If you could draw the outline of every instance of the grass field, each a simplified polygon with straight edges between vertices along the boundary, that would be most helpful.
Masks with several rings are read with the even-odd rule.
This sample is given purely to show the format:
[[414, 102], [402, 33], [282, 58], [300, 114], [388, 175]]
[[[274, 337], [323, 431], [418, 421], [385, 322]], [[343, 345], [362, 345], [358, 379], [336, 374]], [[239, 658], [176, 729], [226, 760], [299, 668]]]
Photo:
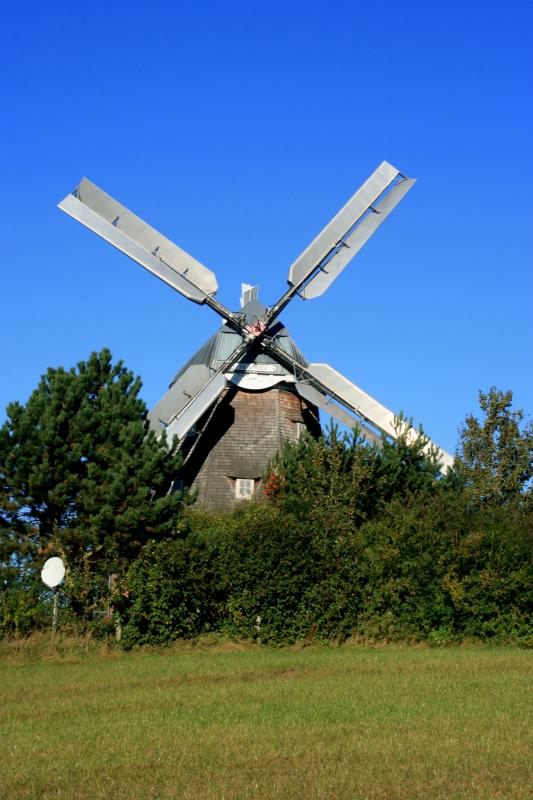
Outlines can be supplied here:
[[73, 649], [32, 660], [30, 650], [0, 649], [2, 764], [0, 792], [4, 798], [183, 798], [199, 800], [232, 800], [248, 798], [375, 800], [533, 798], [533, 652], [510, 648], [473, 647], [442, 649], [340, 647], [274, 650], [226, 645], [207, 648], [178, 648], [160, 652], [112, 653], [81, 656]]

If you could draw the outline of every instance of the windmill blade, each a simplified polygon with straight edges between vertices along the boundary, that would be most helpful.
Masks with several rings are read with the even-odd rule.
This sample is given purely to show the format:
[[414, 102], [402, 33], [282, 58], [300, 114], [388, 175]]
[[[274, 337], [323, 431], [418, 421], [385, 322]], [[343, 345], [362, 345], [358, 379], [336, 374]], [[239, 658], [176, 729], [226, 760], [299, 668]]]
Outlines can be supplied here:
[[376, 445], [380, 445], [382, 440], [380, 436], [369, 428], [358, 418], [354, 417], [349, 414], [324, 393], [320, 391], [314, 386], [307, 381], [295, 381], [296, 389], [299, 395], [316, 406], [322, 409], [328, 414], [336, 419], [350, 429], [353, 429], [355, 425], [358, 425], [364, 438]]
[[[409, 442], [414, 442], [419, 435], [415, 429], [403, 423], [398, 430], [394, 425], [395, 416], [391, 411], [328, 365], [315, 363], [308, 366], [305, 370], [306, 375], [316, 379], [323, 390], [342, 403], [360, 417], [395, 440], [399, 434], [406, 434]], [[441, 464], [441, 470], [444, 471], [453, 466], [454, 459], [449, 453], [437, 447], [438, 459]], [[424, 450], [429, 453], [433, 444], [428, 443]]]
[[83, 179], [74, 193], [67, 196], [58, 206], [62, 210], [90, 229], [176, 290], [191, 300], [200, 304], [206, 302], [216, 291], [218, 286], [215, 274], [88, 180]]
[[[398, 429], [394, 425], [395, 415], [388, 409], [327, 364], [314, 363], [303, 366], [276, 344], [274, 340], [266, 338], [262, 344], [266, 351], [295, 373], [297, 390], [300, 394], [324, 409], [348, 426], [353, 426], [353, 420], [346, 410], [356, 415], [358, 424], [367, 423], [395, 440], [400, 433], [405, 433], [409, 442], [415, 441], [419, 434], [414, 428], [408, 427], [405, 423]], [[429, 454], [432, 447], [436, 447], [442, 473], [453, 466], [454, 460], [452, 456], [429, 441], [423, 451]], [[321, 395], [326, 398], [326, 407], [320, 405]], [[373, 442], [376, 438], [375, 434], [368, 437]], [[364, 424], [364, 430], [374, 433]], [[312, 389], [316, 390], [317, 394], [312, 393]], [[340, 409], [337, 404], [344, 407]]]
[[227, 385], [227, 381], [224, 374], [217, 372], [189, 402], [181, 412], [175, 416], [166, 429], [167, 437], [170, 442], [175, 435], [181, 441], [200, 418], [218, 398]]
[[345, 237], [329, 259], [302, 289], [299, 293], [303, 299], [311, 299], [322, 295], [336, 279], [363, 246], [414, 184], [415, 180], [406, 178], [392, 187], [359, 221], [349, 234]]
[[[345, 263], [321, 290], [309, 296], [317, 296], [322, 293], [346, 265], [350, 259], [343, 251], [349, 247], [352, 251], [351, 258], [357, 252], [414, 183], [413, 179], [405, 178], [395, 167], [384, 161], [358, 190], [346, 204], [289, 268], [288, 282], [293, 286], [301, 286], [328, 257], [333, 261], [341, 252]], [[353, 248], [345, 241], [355, 226], [366, 214], [376, 216], [377, 220], [365, 226], [365, 234], [361, 233], [360, 241], [353, 241]], [[392, 198], [380, 208], [376, 205], [388, 188]]]
[[[205, 365], [192, 365], [174, 384], [149, 414], [150, 425], [155, 431], [160, 430], [157, 424], [160, 420], [166, 423], [166, 432], [170, 442], [175, 435], [180, 441], [199, 419], [218, 398], [228, 384], [225, 374], [253, 346], [254, 337], [242, 339], [223, 363], [213, 372]], [[183, 404], [182, 396], [185, 388], [188, 397], [187, 402]], [[189, 396], [194, 390], [194, 396]]]
[[209, 381], [211, 374], [208, 366], [204, 364], [194, 364], [189, 367], [184, 374], [180, 376], [148, 414], [148, 420], [155, 433], [161, 433], [161, 423], [168, 425], [176, 415], [181, 412], [194, 396], [198, 394]]
[[356, 418], [346, 411], [348, 407], [353, 414], [353, 409], [340, 397], [336, 395], [320, 380], [311, 373], [311, 367], [317, 365], [310, 365], [304, 366], [290, 354], [276, 344], [275, 339], [265, 338], [262, 342], [263, 349], [287, 368], [293, 371], [295, 378], [295, 386], [298, 394], [324, 410], [329, 414], [348, 427], [353, 428], [355, 424], [359, 425], [365, 438], [376, 444], [381, 443], [381, 438], [377, 433], [366, 426], [360, 415]]

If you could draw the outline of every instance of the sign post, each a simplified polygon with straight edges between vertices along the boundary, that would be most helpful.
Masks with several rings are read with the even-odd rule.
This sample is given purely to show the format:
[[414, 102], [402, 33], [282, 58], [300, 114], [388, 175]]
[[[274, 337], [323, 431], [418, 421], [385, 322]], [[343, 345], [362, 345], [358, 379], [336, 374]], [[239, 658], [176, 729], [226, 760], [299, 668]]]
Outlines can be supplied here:
[[58, 588], [60, 583], [64, 580], [65, 574], [65, 568], [64, 563], [60, 557], [52, 557], [47, 560], [44, 565], [41, 572], [41, 578], [44, 584], [49, 588], [54, 590], [52, 621], [52, 631], [54, 635], [57, 629], [58, 613]]

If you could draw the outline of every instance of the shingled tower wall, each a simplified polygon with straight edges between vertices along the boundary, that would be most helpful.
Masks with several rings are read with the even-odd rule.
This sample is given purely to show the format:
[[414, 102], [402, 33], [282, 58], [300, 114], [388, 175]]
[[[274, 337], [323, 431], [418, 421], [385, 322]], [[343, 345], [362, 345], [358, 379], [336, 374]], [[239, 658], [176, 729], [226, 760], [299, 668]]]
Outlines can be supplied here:
[[225, 391], [216, 405], [199, 422], [196, 435], [188, 437], [183, 446], [185, 461], [181, 474], [185, 485], [197, 491], [198, 501], [203, 507], [213, 510], [229, 509], [239, 502], [235, 495], [235, 486], [237, 478], [254, 480], [256, 494], [261, 492], [262, 478], [268, 463], [280, 449], [284, 440], [296, 441], [305, 429], [315, 436], [319, 435], [320, 429], [317, 409], [298, 396], [289, 384], [281, 384], [263, 391], [248, 391], [232, 387]]

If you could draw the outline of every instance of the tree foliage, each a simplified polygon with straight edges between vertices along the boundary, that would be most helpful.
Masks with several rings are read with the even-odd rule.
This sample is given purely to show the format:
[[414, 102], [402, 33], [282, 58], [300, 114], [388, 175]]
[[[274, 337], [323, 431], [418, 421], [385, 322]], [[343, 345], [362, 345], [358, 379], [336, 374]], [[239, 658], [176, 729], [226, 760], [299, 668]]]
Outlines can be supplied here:
[[115, 613], [124, 623], [121, 628], [121, 640], [126, 647], [148, 644], [155, 645], [165, 645], [179, 637], [186, 638], [219, 629], [223, 605], [221, 563], [216, 545], [205, 535], [190, 534], [188, 537], [151, 541], [145, 545], [139, 558], [133, 562], [114, 599]]
[[472, 415], [468, 415], [461, 431], [458, 468], [466, 487], [477, 502], [492, 505], [505, 505], [531, 496], [531, 480], [533, 476], [533, 422], [525, 423], [523, 410], [512, 410], [512, 391], [502, 392], [493, 387], [487, 393], [479, 392], [480, 407], [484, 417], [481, 421]]
[[[144, 405], [138, 396], [140, 382], [105, 351], [72, 370], [49, 370], [26, 405], [12, 404], [0, 433], [0, 561], [2, 568], [0, 633], [26, 633], [42, 618], [43, 598], [35, 579], [42, 561], [50, 554], [62, 555], [68, 566], [67, 600], [71, 614], [88, 617], [107, 600], [121, 625], [124, 645], [161, 644], [211, 631], [278, 644], [309, 640], [343, 640], [350, 636], [378, 639], [423, 640], [442, 645], [468, 636], [533, 644], [533, 505], [531, 501], [531, 426], [511, 405], [512, 395], [492, 389], [480, 397], [482, 420], [466, 417], [456, 469], [440, 477], [437, 460], [422, 432], [414, 442], [401, 435], [376, 447], [364, 443], [357, 430], [346, 436], [332, 425], [318, 441], [307, 437], [295, 444], [286, 444], [269, 468], [261, 501], [244, 501], [231, 513], [214, 514], [184, 506], [167, 490], [180, 465], [177, 454], [149, 433]], [[111, 593], [105, 584], [109, 573], [116, 575]]]
[[66, 591], [74, 606], [88, 616], [92, 613], [110, 574], [123, 571], [149, 539], [162, 537], [171, 533], [180, 498], [167, 492], [179, 466], [179, 457], [148, 430], [145, 405], [138, 395], [142, 383], [119, 362], [113, 366], [110, 351], [105, 350], [79, 363], [75, 369], [49, 369], [25, 405], [13, 403], [7, 407], [7, 420], [0, 430], [0, 480], [3, 497], [2, 530], [2, 559], [5, 566], [12, 565], [14, 552], [20, 564], [39, 566], [49, 555], [61, 555], [67, 566]]
[[443, 646], [466, 637], [533, 644], [531, 618], [533, 603], [532, 515], [526, 510], [474, 508], [462, 496], [440, 481], [432, 495], [416, 493], [407, 501], [399, 495], [383, 506], [380, 513], [356, 526], [345, 524], [337, 507], [335, 516], [324, 515], [328, 528], [317, 525], [271, 501], [245, 502], [230, 514], [211, 515], [188, 510], [188, 537], [148, 547], [127, 576], [120, 609], [126, 643], [167, 643], [178, 637], [196, 636], [210, 630], [264, 643], [287, 644], [299, 641], [342, 641], [349, 637], [377, 640], [427, 641]]
[[[476, 488], [461, 469], [439, 478], [435, 453], [427, 452], [425, 437], [410, 443], [401, 435], [396, 442], [384, 441], [381, 449], [364, 444], [356, 431], [347, 437], [332, 426], [319, 441], [306, 437], [296, 444], [286, 444], [266, 475], [266, 498], [259, 502], [246, 502], [229, 514], [212, 515], [194, 510], [187, 512], [188, 539], [170, 544], [164, 562], [170, 565], [171, 581], [151, 549], [147, 565], [139, 561], [127, 578], [128, 592], [121, 609], [130, 641], [169, 641], [178, 636], [199, 634], [209, 628], [235, 636], [278, 644], [309, 640], [342, 640], [352, 635], [374, 640], [425, 640], [440, 646], [468, 637], [533, 644], [531, 617], [533, 606], [533, 516], [528, 503], [499, 496], [489, 505], [482, 494], [474, 503]], [[205, 576], [215, 581], [205, 593]]]
[[[428, 440], [421, 430], [419, 438], [412, 442], [402, 433], [394, 442], [384, 437], [380, 446], [366, 444], [357, 427], [349, 434], [341, 433], [335, 424], [331, 424], [318, 440], [306, 435], [297, 443], [287, 442], [269, 467], [266, 477], [267, 495], [283, 505], [287, 510], [330, 528], [336, 519], [351, 528], [374, 516], [396, 496], [406, 497], [419, 492], [430, 493], [435, 486], [439, 475], [436, 455], [433, 451], [427, 452]], [[405, 422], [402, 418], [396, 418], [398, 428]]]

